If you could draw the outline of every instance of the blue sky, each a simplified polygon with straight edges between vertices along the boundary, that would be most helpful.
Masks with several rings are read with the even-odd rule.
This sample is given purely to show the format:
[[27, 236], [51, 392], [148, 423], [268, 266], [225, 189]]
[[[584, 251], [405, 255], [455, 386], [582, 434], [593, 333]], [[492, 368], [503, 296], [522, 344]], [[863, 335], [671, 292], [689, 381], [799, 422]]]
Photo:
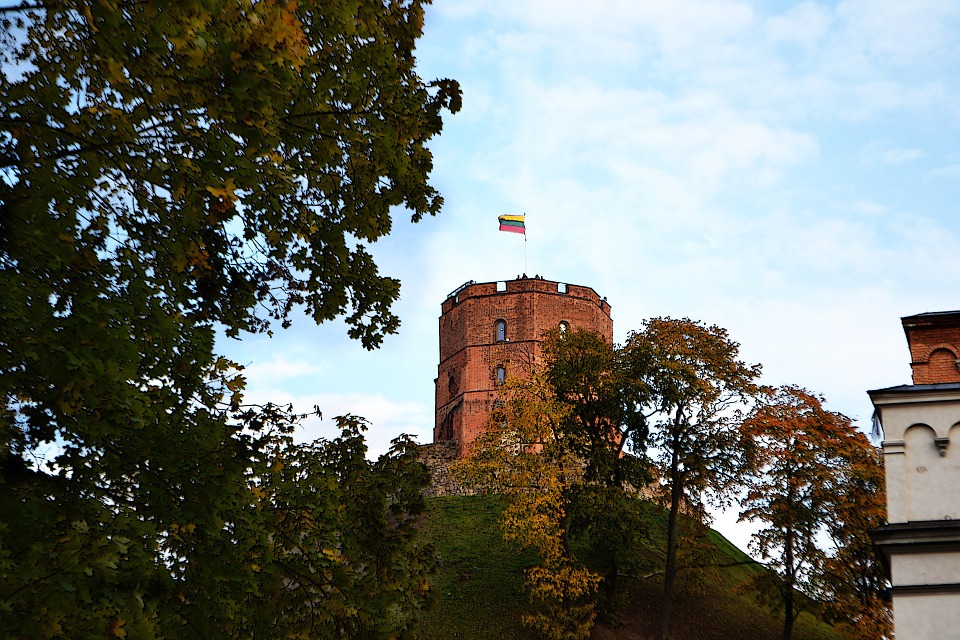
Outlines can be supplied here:
[[[591, 286], [611, 303], [617, 341], [652, 316], [690, 317], [727, 328], [748, 361], [762, 363], [767, 384], [798, 384], [825, 395], [828, 408], [846, 413], [867, 430], [872, 408], [864, 390], [910, 382], [909, 359], [899, 317], [959, 307], [960, 237], [955, 210], [960, 187], [960, 5], [952, 0], [862, 0], [828, 3], [701, 1], [438, 0], [428, 10], [425, 35], [417, 49], [422, 77], [459, 79], [465, 104], [431, 146], [435, 156], [434, 184], [447, 199], [443, 213], [414, 225], [398, 210], [393, 235], [371, 247], [384, 273], [401, 278], [401, 332], [373, 353], [348, 340], [342, 324], [314, 326], [305, 318], [288, 330], [221, 345], [235, 359], [248, 365], [248, 400], [290, 402], [305, 410], [317, 404], [330, 417], [349, 411], [371, 419], [370, 442], [374, 454], [401, 431], [431, 440], [439, 310], [445, 295], [467, 280], [489, 281], [513, 278], [524, 270], [523, 238], [496, 230], [499, 213], [527, 213], [529, 275]], [[301, 439], [331, 434], [331, 420], [305, 424]]]

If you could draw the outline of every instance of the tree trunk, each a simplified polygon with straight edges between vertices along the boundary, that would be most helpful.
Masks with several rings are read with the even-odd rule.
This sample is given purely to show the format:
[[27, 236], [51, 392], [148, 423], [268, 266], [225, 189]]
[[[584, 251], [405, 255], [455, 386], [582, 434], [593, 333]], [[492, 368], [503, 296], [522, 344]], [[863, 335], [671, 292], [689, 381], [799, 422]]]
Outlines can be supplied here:
[[681, 474], [679, 470], [679, 457], [675, 446], [671, 458], [670, 476], [671, 480], [671, 501], [668, 521], [666, 566], [664, 576], [664, 584], [659, 623], [657, 634], [657, 640], [666, 640], [670, 618], [673, 596], [673, 591], [676, 572], [676, 559], [679, 509], [683, 494]]
[[782, 637], [782, 640], [791, 640], [793, 624], [795, 617], [793, 613], [793, 601], [794, 595], [792, 585], [788, 583], [785, 586], [784, 597], [783, 599], [785, 612], [784, 625]]
[[[795, 619], [794, 610], [794, 588], [797, 570], [794, 564], [794, 549], [795, 535], [792, 516], [788, 516], [788, 523], [785, 533], [785, 567], [783, 599], [784, 609], [784, 624], [782, 640], [791, 640], [793, 624]], [[793, 474], [791, 470], [787, 476], [789, 484], [788, 495], [788, 500], [791, 505], [794, 501], [794, 493], [792, 487]]]
[[617, 598], [619, 570], [615, 562], [614, 567], [605, 577], [605, 591], [606, 601], [605, 606], [607, 614], [614, 614], [617, 610]]

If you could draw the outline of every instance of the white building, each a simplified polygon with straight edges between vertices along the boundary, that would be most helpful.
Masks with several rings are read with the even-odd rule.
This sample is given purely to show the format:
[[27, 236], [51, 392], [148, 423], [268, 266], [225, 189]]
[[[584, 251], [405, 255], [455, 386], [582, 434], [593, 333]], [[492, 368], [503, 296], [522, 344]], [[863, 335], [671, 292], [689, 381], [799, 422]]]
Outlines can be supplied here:
[[883, 430], [883, 449], [886, 475], [887, 525], [872, 532], [874, 542], [882, 552], [891, 582], [896, 640], [960, 639], [960, 311], [922, 314], [901, 318], [910, 351], [914, 384], [869, 391]]

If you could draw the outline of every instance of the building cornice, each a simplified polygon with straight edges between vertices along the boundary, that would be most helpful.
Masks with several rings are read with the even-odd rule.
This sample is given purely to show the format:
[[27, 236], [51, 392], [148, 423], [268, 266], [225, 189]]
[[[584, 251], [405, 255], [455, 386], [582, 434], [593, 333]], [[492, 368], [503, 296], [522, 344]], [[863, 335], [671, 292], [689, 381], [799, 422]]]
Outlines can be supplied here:
[[889, 524], [870, 531], [869, 535], [877, 546], [890, 549], [903, 550], [909, 552], [914, 551], [923, 546], [925, 551], [931, 545], [951, 547], [960, 547], [960, 520], [935, 520], [931, 521], [919, 521]]
[[890, 558], [894, 555], [911, 554], [920, 554], [960, 550], [960, 520], [936, 520], [934, 521], [919, 521], [890, 524], [868, 531], [870, 537], [875, 547], [880, 551], [880, 555], [887, 577], [891, 578]]
[[928, 402], [939, 402], [960, 400], [960, 383], [942, 383], [940, 384], [906, 385], [867, 391], [868, 395], [875, 406], [883, 405], [912, 404]]

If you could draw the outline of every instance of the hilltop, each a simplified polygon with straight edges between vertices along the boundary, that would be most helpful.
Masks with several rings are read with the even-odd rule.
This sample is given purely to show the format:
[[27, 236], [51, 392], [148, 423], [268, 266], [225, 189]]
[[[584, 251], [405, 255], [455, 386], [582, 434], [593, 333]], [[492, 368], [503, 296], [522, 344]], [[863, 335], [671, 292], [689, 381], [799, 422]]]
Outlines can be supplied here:
[[[528, 640], [532, 633], [521, 625], [520, 617], [528, 602], [521, 588], [523, 570], [538, 560], [531, 552], [519, 552], [503, 541], [498, 520], [506, 502], [497, 496], [448, 496], [430, 498], [422, 534], [438, 548], [442, 559], [441, 569], [433, 582], [438, 592], [436, 607], [425, 615], [414, 635], [424, 640], [438, 640], [450, 638]], [[736, 588], [750, 573], [763, 570], [720, 534], [710, 530], [706, 543], [716, 566], [707, 573], [700, 569], [683, 572], [676, 600], [672, 637], [685, 640], [767, 640], [781, 637], [781, 615], [759, 606], [753, 592], [736, 593]], [[614, 619], [604, 619], [594, 628], [593, 639], [646, 640], [653, 637], [662, 584], [657, 575], [624, 580], [625, 595], [623, 604]], [[794, 633], [795, 640], [847, 640], [831, 626], [804, 613], [798, 621]], [[665, 537], [665, 519], [652, 504], [638, 501], [638, 508], [649, 511], [652, 525], [647, 537], [652, 563], [658, 562]]]

